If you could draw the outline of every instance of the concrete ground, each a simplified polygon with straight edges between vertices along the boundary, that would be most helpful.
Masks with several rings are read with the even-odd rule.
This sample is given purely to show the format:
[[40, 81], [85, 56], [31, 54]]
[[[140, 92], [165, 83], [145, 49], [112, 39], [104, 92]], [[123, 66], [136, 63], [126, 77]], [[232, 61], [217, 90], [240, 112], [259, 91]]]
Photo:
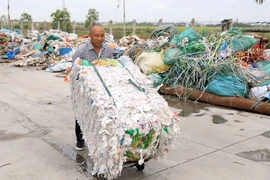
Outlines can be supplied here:
[[[91, 175], [91, 163], [87, 155], [87, 150], [80, 152], [75, 151], [74, 119], [71, 107], [69, 84], [64, 82], [62, 78], [55, 77], [57, 74], [40, 71], [35, 68], [16, 68], [8, 64], [0, 64], [0, 180], [83, 180], [94, 179]], [[138, 172], [135, 167], [126, 167], [122, 173], [121, 180], [256, 180], [270, 180], [270, 117], [263, 115], [222, 108], [199, 103], [180, 103], [178, 99], [167, 98], [172, 110], [181, 114], [181, 134], [177, 141], [175, 150], [170, 151], [166, 159], [160, 161], [152, 160], [146, 163], [144, 172]]]

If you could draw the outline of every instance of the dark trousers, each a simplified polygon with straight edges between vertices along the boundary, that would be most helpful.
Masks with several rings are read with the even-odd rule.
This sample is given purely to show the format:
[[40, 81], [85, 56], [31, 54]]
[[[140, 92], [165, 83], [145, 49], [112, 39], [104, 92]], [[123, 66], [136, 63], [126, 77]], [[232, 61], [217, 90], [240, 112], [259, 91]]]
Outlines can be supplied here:
[[79, 125], [76, 119], [75, 122], [75, 129], [76, 137], [77, 141], [83, 141], [83, 134]]

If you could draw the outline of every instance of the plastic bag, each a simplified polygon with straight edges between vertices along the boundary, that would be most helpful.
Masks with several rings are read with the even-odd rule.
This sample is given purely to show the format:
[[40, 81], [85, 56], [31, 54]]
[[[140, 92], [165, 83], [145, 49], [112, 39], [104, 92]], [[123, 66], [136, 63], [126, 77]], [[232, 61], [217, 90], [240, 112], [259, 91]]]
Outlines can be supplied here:
[[166, 51], [165, 52], [164, 63], [168, 65], [173, 65], [179, 58], [183, 53], [182, 52], [179, 48], [173, 48], [171, 49], [170, 49]]
[[162, 53], [154, 52], [146, 53], [148, 52], [144, 52], [135, 60], [135, 64], [139, 66], [140, 70], [145, 74], [147, 75], [153, 73], [159, 73], [166, 72], [169, 68], [169, 66], [163, 63]]
[[226, 96], [230, 97], [239, 96], [244, 97], [247, 95], [248, 89], [248, 85], [245, 81], [244, 79], [241, 79], [237, 77], [231, 76], [220, 76], [218, 75], [210, 82], [206, 90], [206, 92], [208, 92], [221, 96]]
[[52, 34], [48, 36], [47, 41], [52, 40], [56, 40], [63, 41], [63, 39], [57, 34]]
[[181, 47], [185, 46], [186, 43], [189, 43], [198, 41], [199, 38], [197, 34], [192, 28], [188, 28], [188, 29], [182, 32], [178, 38], [178, 46]]
[[266, 98], [270, 99], [270, 84], [268, 84], [268, 85], [260, 87], [255, 87], [251, 88], [249, 94], [250, 98], [260, 100], [264, 98]]
[[262, 72], [263, 70], [266, 74], [270, 75], [270, 61], [263, 61], [256, 63], [258, 67]]
[[246, 36], [241, 36], [234, 40], [233, 41], [232, 45], [230, 47], [234, 52], [245, 51], [251, 48], [261, 40], [256, 39], [252, 37]]
[[177, 46], [178, 40], [179, 35], [177, 34], [175, 34], [171, 40], [170, 43], [171, 46]]
[[60, 72], [66, 70], [68, 68], [72, 67], [72, 63], [66, 62], [61, 62], [55, 65], [50, 68], [46, 69], [46, 71], [53, 72]]
[[153, 81], [153, 86], [151, 86], [155, 88], [161, 85], [163, 81], [164, 77], [163, 79], [159, 74], [153, 73], [151, 74], [149, 74], [148, 77], [150, 77]]

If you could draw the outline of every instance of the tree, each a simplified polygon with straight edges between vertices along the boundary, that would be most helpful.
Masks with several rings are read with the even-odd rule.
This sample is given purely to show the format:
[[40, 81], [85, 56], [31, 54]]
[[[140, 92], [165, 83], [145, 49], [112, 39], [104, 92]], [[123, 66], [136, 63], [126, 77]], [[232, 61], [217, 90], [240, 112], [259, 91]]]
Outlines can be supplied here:
[[63, 10], [58, 9], [58, 10], [55, 11], [55, 12], [51, 14], [51, 16], [53, 19], [52, 23], [52, 27], [55, 29], [57, 29], [58, 25], [58, 22], [60, 22], [60, 29], [64, 31], [70, 32], [71, 30], [71, 25], [70, 14], [65, 7]]
[[256, 3], [261, 4], [266, 0], [255, 0]]
[[24, 30], [28, 30], [29, 29], [29, 25], [28, 24], [24, 24], [23, 26]]
[[20, 29], [20, 25], [19, 24], [15, 24], [13, 27], [13, 29]]
[[97, 22], [99, 19], [99, 13], [95, 10], [97, 9], [91, 9], [91, 7], [88, 11], [88, 14], [86, 16], [85, 27], [89, 27], [88, 28], [94, 23], [98, 23]]
[[8, 20], [6, 16], [4, 15], [3, 14], [0, 18], [0, 28], [6, 27], [8, 24]]
[[21, 21], [26, 22], [32, 22], [33, 20], [31, 15], [27, 13], [23, 12], [21, 15]]

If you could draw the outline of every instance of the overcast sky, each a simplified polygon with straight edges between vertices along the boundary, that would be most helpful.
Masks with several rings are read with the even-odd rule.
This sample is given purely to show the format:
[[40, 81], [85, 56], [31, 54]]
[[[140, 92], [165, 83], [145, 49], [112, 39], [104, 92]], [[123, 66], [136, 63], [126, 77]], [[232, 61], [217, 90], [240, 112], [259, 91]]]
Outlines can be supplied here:
[[[193, 18], [199, 22], [219, 22], [224, 19], [229, 18], [235, 20], [238, 18], [239, 22], [255, 22], [259, 21], [261, 22], [265, 21], [270, 22], [270, 0], [266, 0], [265, 4], [259, 5], [252, 0], [184, 0], [126, 0], [126, 21], [131, 21], [135, 19], [139, 22], [156, 22], [162, 17], [164, 22], [174, 22], [189, 21]], [[87, 13], [89, 8], [95, 8], [99, 13], [99, 22], [107, 22], [112, 19], [115, 22], [119, 22], [123, 21], [123, 0], [121, 1], [119, 9], [117, 6], [119, 4], [119, 0], [65, 0], [65, 5], [69, 12], [70, 12], [72, 21], [83, 22]], [[51, 21], [50, 14], [58, 9], [63, 8], [63, 0], [10, 0], [10, 7], [11, 19], [19, 19], [21, 14], [25, 11], [32, 16], [34, 21]], [[0, 0], [0, 15], [7, 14], [7, 0]]]

